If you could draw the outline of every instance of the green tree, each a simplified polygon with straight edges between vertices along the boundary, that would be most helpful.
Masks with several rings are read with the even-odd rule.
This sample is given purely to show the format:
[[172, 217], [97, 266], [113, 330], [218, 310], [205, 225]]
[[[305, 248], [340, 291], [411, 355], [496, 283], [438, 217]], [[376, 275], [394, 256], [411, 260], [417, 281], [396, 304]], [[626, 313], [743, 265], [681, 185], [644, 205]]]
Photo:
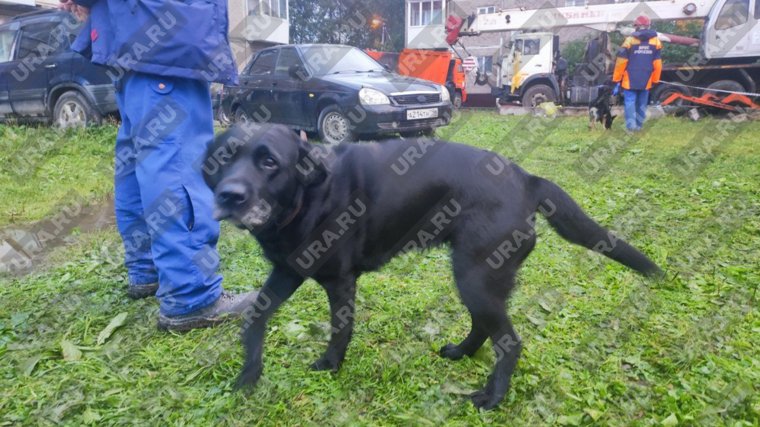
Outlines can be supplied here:
[[[681, 22], [667, 21], [654, 22], [652, 28], [658, 32], [693, 37], [698, 39], [703, 26], [703, 20], [690, 20]], [[698, 51], [699, 48], [674, 44], [670, 43], [664, 43], [661, 55], [665, 64], [679, 64], [687, 62], [690, 57]]]
[[[357, 0], [290, 0], [290, 38], [293, 43], [322, 43], [345, 44], [363, 48], [370, 48], [386, 50], [401, 50], [404, 44], [404, 0], [386, 0], [371, 2], [365, 2]], [[375, 18], [385, 23], [386, 33], [386, 43], [381, 47], [382, 31], [382, 24], [372, 28]]]

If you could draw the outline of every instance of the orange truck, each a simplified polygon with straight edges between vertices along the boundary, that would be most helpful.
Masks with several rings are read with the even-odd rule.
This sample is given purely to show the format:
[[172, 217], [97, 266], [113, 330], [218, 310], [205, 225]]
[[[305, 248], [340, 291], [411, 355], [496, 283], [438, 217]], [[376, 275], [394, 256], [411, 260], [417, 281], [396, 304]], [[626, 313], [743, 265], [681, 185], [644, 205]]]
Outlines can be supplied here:
[[[399, 54], [370, 50], [366, 53], [380, 63], [388, 65], [396, 63], [395, 69], [400, 74], [432, 81], [447, 87], [450, 93], [452, 103], [455, 108], [460, 108], [467, 98], [467, 94], [465, 86], [466, 77], [461, 60], [448, 50], [437, 50], [405, 49]], [[392, 58], [398, 54], [398, 59]]]

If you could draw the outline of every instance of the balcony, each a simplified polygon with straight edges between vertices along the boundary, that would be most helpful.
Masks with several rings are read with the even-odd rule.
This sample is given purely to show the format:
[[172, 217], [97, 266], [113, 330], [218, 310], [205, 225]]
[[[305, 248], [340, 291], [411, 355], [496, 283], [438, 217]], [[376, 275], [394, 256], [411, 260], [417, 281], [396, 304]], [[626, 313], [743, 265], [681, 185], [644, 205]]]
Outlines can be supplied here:
[[447, 48], [445, 28], [444, 24], [446, 7], [446, 0], [406, 0], [406, 25], [405, 44], [407, 48], [418, 49], [426, 49]]
[[280, 43], [288, 44], [289, 40], [288, 0], [248, 0], [246, 3], [247, 12], [240, 23], [239, 34], [244, 39], [249, 42]]

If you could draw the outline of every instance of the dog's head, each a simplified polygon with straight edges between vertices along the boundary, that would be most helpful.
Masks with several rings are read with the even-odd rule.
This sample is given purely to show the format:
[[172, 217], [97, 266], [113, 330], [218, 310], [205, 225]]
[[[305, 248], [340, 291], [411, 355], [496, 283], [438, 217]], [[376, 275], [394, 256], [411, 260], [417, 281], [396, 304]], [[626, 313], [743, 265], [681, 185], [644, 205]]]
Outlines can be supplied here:
[[604, 125], [605, 129], [611, 129], [613, 121], [617, 116], [618, 115], [608, 114], [607, 114], [604, 119]]
[[205, 181], [214, 193], [214, 217], [218, 220], [228, 219], [237, 226], [255, 232], [276, 224], [299, 208], [304, 193], [307, 187], [324, 182], [328, 174], [325, 151], [304, 141], [289, 128], [279, 125], [247, 123], [234, 126], [217, 137], [207, 150], [202, 169]]

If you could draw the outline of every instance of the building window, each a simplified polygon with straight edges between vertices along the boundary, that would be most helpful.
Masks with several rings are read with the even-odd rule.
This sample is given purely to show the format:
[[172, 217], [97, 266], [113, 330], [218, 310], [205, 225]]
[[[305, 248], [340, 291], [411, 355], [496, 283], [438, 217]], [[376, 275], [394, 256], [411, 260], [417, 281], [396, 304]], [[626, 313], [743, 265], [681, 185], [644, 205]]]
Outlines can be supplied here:
[[492, 72], [493, 62], [493, 57], [491, 56], [480, 56], [478, 57], [477, 58], [478, 68], [481, 72], [490, 73]]
[[249, 15], [265, 15], [288, 20], [288, 0], [247, 0]]
[[486, 6], [484, 7], [478, 7], [477, 10], [477, 14], [489, 14], [497, 12], [495, 6]]
[[565, 0], [565, 6], [568, 7], [582, 6], [586, 6], [586, 0]]
[[409, 26], [414, 27], [414, 26], [439, 25], [443, 23], [443, 2], [440, 0], [436, 0], [432, 1], [419, 1], [409, 2], [408, 17], [409, 15]]

